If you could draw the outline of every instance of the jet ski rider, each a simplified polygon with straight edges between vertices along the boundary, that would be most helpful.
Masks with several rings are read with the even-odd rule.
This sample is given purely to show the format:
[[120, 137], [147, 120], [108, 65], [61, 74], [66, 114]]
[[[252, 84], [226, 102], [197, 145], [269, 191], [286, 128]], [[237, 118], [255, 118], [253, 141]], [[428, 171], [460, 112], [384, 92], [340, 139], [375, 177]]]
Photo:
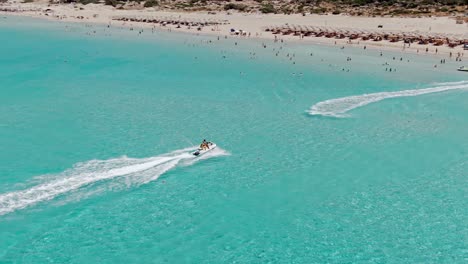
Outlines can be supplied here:
[[206, 139], [204, 139], [200, 146], [200, 149], [204, 150], [207, 149], [205, 150], [209, 149], [209, 142], [206, 141]]

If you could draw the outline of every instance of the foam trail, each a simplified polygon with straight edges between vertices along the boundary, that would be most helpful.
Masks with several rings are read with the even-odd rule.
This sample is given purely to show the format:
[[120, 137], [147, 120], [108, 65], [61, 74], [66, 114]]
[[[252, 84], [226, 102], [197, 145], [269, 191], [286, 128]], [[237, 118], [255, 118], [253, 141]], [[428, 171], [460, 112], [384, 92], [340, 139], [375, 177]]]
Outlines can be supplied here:
[[392, 92], [383, 92], [359, 95], [327, 100], [320, 102], [312, 106], [308, 111], [310, 115], [316, 115], [336, 117], [345, 117], [347, 112], [356, 108], [364, 106], [368, 104], [380, 101], [388, 98], [405, 97], [415, 96], [446, 91], [462, 89], [468, 89], [468, 81], [459, 81], [461, 82], [444, 83], [440, 83], [435, 87], [421, 89], [407, 90]]
[[[86, 162], [77, 164], [72, 168], [56, 175], [51, 175], [47, 177], [39, 177], [34, 180], [41, 180], [42, 182], [27, 189], [0, 194], [0, 216], [29, 206], [52, 199], [60, 195], [66, 194], [97, 182], [123, 176], [130, 177], [138, 184], [143, 184], [155, 180], [160, 176], [184, 161], [184, 165], [191, 165], [201, 159], [195, 157], [187, 152], [196, 149], [192, 147], [149, 158], [135, 159], [124, 157], [106, 160], [93, 160]], [[208, 158], [223, 155], [224, 151], [211, 154], [207, 157], [201, 157]]]
[[459, 81], [455, 82], [434, 82], [433, 85], [459, 85], [468, 84], [468, 81]]
[[218, 147], [208, 152], [205, 154], [204, 154], [198, 158], [194, 159], [189, 159], [185, 160], [181, 163], [183, 166], [187, 166], [192, 165], [197, 162], [203, 160], [213, 158], [213, 157], [226, 156], [230, 155], [230, 153]]

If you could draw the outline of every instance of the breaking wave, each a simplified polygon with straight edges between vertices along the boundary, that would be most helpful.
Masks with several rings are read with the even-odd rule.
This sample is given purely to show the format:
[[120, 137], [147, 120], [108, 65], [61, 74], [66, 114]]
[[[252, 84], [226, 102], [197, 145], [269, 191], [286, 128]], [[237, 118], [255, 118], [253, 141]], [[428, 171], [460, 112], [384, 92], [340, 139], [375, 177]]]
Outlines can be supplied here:
[[315, 115], [335, 117], [346, 117], [347, 112], [356, 108], [364, 106], [368, 104], [380, 101], [388, 98], [405, 97], [415, 96], [446, 91], [462, 89], [468, 89], [468, 81], [458, 81], [460, 82], [440, 83], [434, 83], [435, 87], [421, 89], [407, 90], [392, 92], [382, 92], [367, 94], [345, 97], [323, 101], [316, 104], [311, 107], [308, 112], [311, 115]]
[[93, 160], [76, 164], [70, 169], [58, 174], [53, 175], [37, 176], [35, 180], [40, 182], [27, 189], [0, 194], [0, 215], [7, 214], [33, 205], [42, 202], [50, 200], [58, 196], [66, 194], [96, 183], [115, 178], [125, 178], [127, 185], [141, 185], [157, 179], [166, 172], [179, 165], [184, 166], [192, 165], [198, 161], [224, 155], [228, 155], [228, 153], [219, 147], [197, 158], [188, 152], [195, 150], [195, 147], [175, 151], [165, 154], [153, 157], [140, 159], [124, 157], [106, 160]]

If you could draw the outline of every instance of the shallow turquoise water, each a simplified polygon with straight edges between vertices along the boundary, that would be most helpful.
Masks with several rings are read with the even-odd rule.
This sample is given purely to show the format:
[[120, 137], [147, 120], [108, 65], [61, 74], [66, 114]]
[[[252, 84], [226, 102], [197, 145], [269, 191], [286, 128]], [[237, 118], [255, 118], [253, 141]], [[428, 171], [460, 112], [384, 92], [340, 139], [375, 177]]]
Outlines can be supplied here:
[[[401, 54], [360, 49], [267, 43], [267, 49], [261, 46], [262, 41], [225, 39], [218, 40], [214, 37], [144, 32], [71, 25], [8, 17], [0, 22], [0, 99], [0, 262], [25, 263], [402, 263], [463, 263], [467, 261], [467, 229], [468, 109], [467, 76], [453, 71], [459, 64], [451, 62], [433, 69], [439, 59], [406, 54], [400, 63]], [[324, 101], [353, 95], [351, 104], [364, 104], [347, 112], [343, 118], [307, 114], [311, 107]], [[396, 97], [365, 105], [366, 94], [442, 87], [456, 87], [449, 91], [409, 97]], [[203, 160], [195, 160], [185, 153], [203, 138], [215, 141], [221, 148]], [[327, 103], [327, 110], [342, 109], [349, 99]], [[397, 72], [386, 72], [385, 67], [397, 67]]]

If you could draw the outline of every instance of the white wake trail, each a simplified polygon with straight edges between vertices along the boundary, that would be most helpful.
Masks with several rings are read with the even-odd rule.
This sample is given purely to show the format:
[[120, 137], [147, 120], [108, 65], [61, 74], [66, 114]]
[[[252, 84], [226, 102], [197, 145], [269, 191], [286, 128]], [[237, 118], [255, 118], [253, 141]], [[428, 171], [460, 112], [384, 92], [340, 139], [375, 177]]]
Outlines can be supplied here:
[[347, 112], [356, 108], [364, 106], [368, 104], [380, 101], [388, 98], [405, 97], [417, 96], [426, 94], [463, 89], [468, 89], [468, 81], [459, 81], [461, 82], [443, 83], [438, 83], [439, 86], [429, 88], [391, 92], [382, 92], [351, 96], [328, 100], [320, 102], [312, 106], [308, 111], [310, 115], [315, 115], [335, 117], [346, 117]]
[[[109, 180], [113, 178], [126, 176], [131, 177], [134, 182], [138, 184], [143, 184], [155, 180], [164, 173], [175, 167], [183, 161], [185, 165], [191, 165], [201, 159], [195, 157], [188, 152], [196, 148], [187, 148], [150, 158], [134, 159], [123, 157], [115, 159], [103, 160], [93, 160], [86, 162], [76, 164], [73, 168], [56, 175], [51, 175], [44, 177], [39, 177], [43, 182], [27, 189], [0, 194], [0, 216], [41, 202], [43, 202], [92, 184], [99, 181]], [[227, 152], [221, 149], [215, 149], [211, 155], [203, 158], [209, 158], [228, 154]]]

